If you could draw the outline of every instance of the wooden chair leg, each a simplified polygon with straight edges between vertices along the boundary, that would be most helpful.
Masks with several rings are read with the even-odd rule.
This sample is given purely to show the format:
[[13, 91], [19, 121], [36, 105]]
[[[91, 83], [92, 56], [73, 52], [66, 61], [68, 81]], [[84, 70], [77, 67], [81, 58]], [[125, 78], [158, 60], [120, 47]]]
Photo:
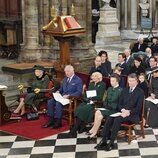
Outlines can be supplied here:
[[140, 125], [141, 130], [140, 128], [141, 132], [140, 130], [142, 138], [145, 138], [144, 128], [143, 123], [143, 121]]
[[129, 127], [128, 132], [128, 144], [130, 144], [133, 138], [132, 127]]

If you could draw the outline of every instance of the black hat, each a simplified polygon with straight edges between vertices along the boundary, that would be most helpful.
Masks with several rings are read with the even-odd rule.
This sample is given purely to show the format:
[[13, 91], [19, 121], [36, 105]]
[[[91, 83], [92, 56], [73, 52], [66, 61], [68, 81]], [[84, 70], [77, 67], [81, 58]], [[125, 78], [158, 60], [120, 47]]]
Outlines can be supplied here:
[[45, 68], [41, 65], [34, 65], [33, 70], [40, 70], [45, 71]]
[[151, 73], [158, 72], [158, 67], [153, 67], [151, 71]]

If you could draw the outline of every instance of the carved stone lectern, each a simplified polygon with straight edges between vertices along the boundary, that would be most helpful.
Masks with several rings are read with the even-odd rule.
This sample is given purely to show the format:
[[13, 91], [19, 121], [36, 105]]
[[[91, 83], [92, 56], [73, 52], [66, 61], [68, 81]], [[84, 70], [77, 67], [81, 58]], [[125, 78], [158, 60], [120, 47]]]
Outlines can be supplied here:
[[70, 52], [69, 41], [75, 37], [77, 35], [85, 32], [84, 28], [81, 27], [77, 22], [73, 16], [57, 16], [47, 25], [43, 27], [43, 33], [46, 34], [52, 35], [55, 39], [59, 41], [60, 53], [60, 60], [59, 64], [61, 69], [63, 69], [65, 65], [70, 64]]
[[5, 103], [5, 94], [6, 88], [0, 88], [0, 125], [4, 123], [10, 119], [11, 113], [8, 109], [8, 108]]

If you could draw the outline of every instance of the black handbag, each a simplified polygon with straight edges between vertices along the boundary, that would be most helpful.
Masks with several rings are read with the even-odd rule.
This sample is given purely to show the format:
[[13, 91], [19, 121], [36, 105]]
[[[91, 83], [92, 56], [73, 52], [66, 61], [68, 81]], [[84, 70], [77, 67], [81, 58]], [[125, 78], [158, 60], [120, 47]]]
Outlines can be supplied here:
[[38, 112], [29, 112], [29, 114], [28, 112], [26, 116], [27, 120], [35, 120], [39, 119], [39, 115]]

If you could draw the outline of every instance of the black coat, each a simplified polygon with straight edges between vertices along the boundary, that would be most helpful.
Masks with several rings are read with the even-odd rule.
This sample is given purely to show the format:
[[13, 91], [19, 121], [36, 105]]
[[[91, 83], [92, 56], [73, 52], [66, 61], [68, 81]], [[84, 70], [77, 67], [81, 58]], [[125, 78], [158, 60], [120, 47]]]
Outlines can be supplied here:
[[145, 73], [145, 70], [141, 65], [137, 68], [134, 64], [133, 68], [132, 66], [129, 72], [130, 73], [137, 73], [135, 74], [140, 75], [140, 73]]
[[108, 61], [106, 61], [103, 63], [102, 64], [103, 67], [107, 70], [108, 74], [111, 74], [112, 72], [111, 62], [107, 60]]
[[145, 43], [141, 44], [140, 47], [141, 48], [138, 48], [139, 44], [138, 42], [136, 43], [135, 43], [131, 51], [132, 52], [139, 52], [140, 51], [145, 52], [146, 48], [147, 48], [147, 44]]

